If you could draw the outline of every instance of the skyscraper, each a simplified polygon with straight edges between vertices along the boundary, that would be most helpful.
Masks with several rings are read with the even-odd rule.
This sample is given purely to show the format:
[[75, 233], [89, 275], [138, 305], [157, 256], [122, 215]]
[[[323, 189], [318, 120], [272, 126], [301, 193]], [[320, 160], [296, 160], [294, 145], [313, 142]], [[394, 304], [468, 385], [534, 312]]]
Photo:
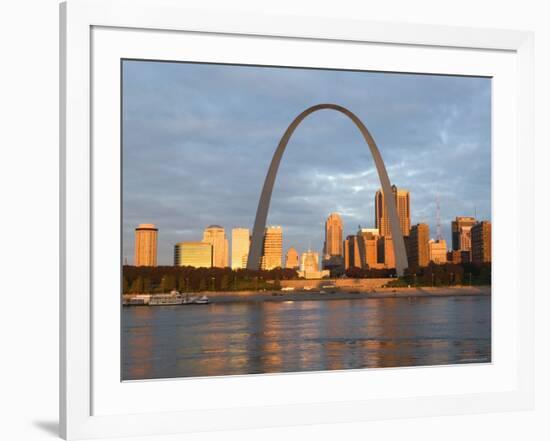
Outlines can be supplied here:
[[287, 250], [285, 262], [285, 268], [292, 269], [298, 269], [300, 266], [299, 257], [297, 252], [295, 248], [291, 247]]
[[[401, 229], [403, 236], [409, 236], [411, 224], [410, 217], [410, 195], [409, 190], [399, 189], [394, 184], [392, 187], [393, 198], [397, 208], [397, 212]], [[385, 198], [382, 190], [377, 190], [375, 197], [375, 225], [379, 230], [380, 236], [391, 236], [391, 230], [389, 217], [385, 205]]]
[[457, 216], [451, 224], [452, 236], [452, 250], [471, 251], [471, 227], [477, 222], [474, 217], [466, 216]]
[[245, 228], [237, 228], [232, 228], [231, 253], [231, 269], [237, 269], [246, 268], [246, 260], [245, 256], [247, 257], [249, 252], [250, 240], [250, 234], [249, 229]]
[[197, 268], [202, 268], [200, 267], [208, 268], [212, 267], [212, 245], [205, 242], [180, 242], [174, 246], [174, 266], [189, 266]]
[[273, 269], [278, 267], [282, 267], [282, 228], [279, 226], [269, 226], [265, 229], [261, 267], [262, 269], [267, 270]]
[[343, 221], [338, 213], [331, 213], [328, 217], [325, 223], [325, 239], [323, 252], [325, 260], [333, 256], [343, 256]]
[[134, 266], [157, 266], [157, 242], [158, 230], [154, 224], [140, 224], [135, 230], [135, 243]]
[[409, 246], [409, 254], [408, 258], [409, 262], [409, 267], [417, 267], [415, 266], [423, 267], [429, 265], [429, 226], [424, 223], [420, 223], [413, 226], [410, 231]]
[[472, 247], [471, 254], [472, 262], [478, 264], [491, 262], [492, 243], [491, 236], [491, 222], [487, 221], [483, 221], [475, 224], [471, 229], [471, 237]]
[[225, 235], [224, 228], [218, 225], [210, 225], [203, 231], [203, 242], [208, 243], [212, 245], [212, 255], [213, 253], [212, 264], [213, 267], [224, 268], [229, 266], [228, 257], [228, 241]]

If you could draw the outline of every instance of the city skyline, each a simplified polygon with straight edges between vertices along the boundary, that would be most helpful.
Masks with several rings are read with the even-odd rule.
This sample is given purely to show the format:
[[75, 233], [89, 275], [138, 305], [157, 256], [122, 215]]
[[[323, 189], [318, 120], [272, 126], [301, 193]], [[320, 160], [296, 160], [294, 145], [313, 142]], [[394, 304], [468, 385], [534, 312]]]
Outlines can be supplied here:
[[[123, 225], [123, 257], [132, 258], [134, 227], [141, 222], [153, 222], [159, 229], [158, 265], [173, 263], [173, 246], [178, 242], [199, 240], [206, 225], [221, 223], [228, 235], [233, 227], [240, 226], [251, 230], [255, 208], [267, 167], [266, 158], [271, 156], [284, 129], [305, 103], [332, 101], [344, 104], [365, 119], [379, 146], [393, 185], [411, 191], [411, 222], [426, 222], [434, 233], [436, 220], [436, 196], [440, 195], [442, 224], [448, 226], [457, 214], [490, 220], [490, 80], [481, 78], [446, 77], [396, 74], [142, 62], [124, 62]], [[323, 244], [326, 212], [340, 212], [344, 225], [344, 236], [355, 233], [358, 226], [375, 227], [374, 195], [379, 186], [372, 159], [356, 131], [341, 116], [320, 112], [299, 128], [288, 150], [275, 186], [268, 225], [285, 225], [283, 248], [307, 249], [309, 243]], [[300, 98], [281, 93], [277, 85], [305, 88]], [[339, 87], [341, 81], [361, 86], [360, 98], [349, 95], [349, 86]], [[216, 93], [209, 95], [209, 103], [201, 102], [201, 92], [213, 87]], [[258, 100], [260, 96], [263, 106], [243, 107], [242, 102]], [[154, 80], [158, 94], [139, 86]], [[452, 241], [450, 228], [444, 227], [444, 238], [449, 245]], [[267, 80], [273, 89], [257, 86]]]
[[[231, 229], [231, 242], [227, 239], [224, 226], [218, 225], [211, 225], [204, 228], [202, 241], [195, 240], [178, 242], [174, 245], [173, 266], [217, 267], [218, 268], [245, 269], [251, 236], [249, 228], [235, 227]], [[372, 268], [395, 268], [395, 260], [391, 233], [381, 234], [378, 228], [361, 228], [349, 235], [342, 234], [345, 229], [338, 213], [330, 212], [325, 222], [325, 237], [335, 234], [329, 231], [334, 228], [342, 230], [338, 235], [342, 237], [337, 254], [326, 254], [327, 244], [326, 238], [322, 246], [322, 259], [319, 263], [325, 269], [335, 265], [347, 270], [349, 266], [367, 265]], [[491, 262], [491, 221], [469, 217], [456, 216], [449, 227], [454, 234], [456, 224], [464, 220], [472, 221], [472, 231], [481, 226], [477, 234], [478, 250], [482, 255], [475, 258], [472, 253], [472, 241], [462, 242], [458, 248], [443, 239], [434, 238], [433, 232], [427, 223], [417, 223], [411, 226], [410, 235], [404, 236], [417, 249], [408, 254], [409, 266], [425, 266], [431, 261], [438, 264], [476, 261], [478, 263]], [[284, 230], [282, 226], [267, 225], [265, 233], [260, 269], [268, 270], [278, 268], [291, 268], [295, 266], [288, 263], [289, 254], [293, 254], [291, 260], [297, 264], [298, 257], [308, 253], [320, 254], [317, 247], [311, 245], [301, 250], [292, 245], [285, 249], [283, 245]], [[136, 257], [140, 252], [156, 256], [158, 252], [157, 245], [158, 228], [152, 224], [141, 224], [136, 227], [134, 246]], [[148, 249], [143, 249], [141, 234], [144, 228], [155, 232], [154, 245]], [[194, 265], [195, 261], [205, 262], [201, 245], [209, 245], [209, 263], [204, 265]], [[457, 262], [453, 252], [468, 252], [468, 257], [461, 257]], [[423, 248], [418, 250], [419, 243], [415, 241], [421, 228]], [[221, 248], [226, 258], [222, 260], [213, 258]], [[411, 219], [400, 218], [400, 223], [411, 225]], [[209, 236], [213, 230], [220, 240], [214, 241]], [[158, 266], [148, 261], [135, 266]], [[190, 257], [185, 258], [184, 248], [190, 249]], [[488, 237], [488, 248], [485, 248], [483, 234]], [[340, 257], [341, 261], [332, 261], [332, 257]], [[365, 239], [365, 243], [360, 245], [357, 241]], [[229, 248], [233, 249], [229, 257]], [[376, 200], [380, 197], [377, 191]], [[196, 247], [201, 247], [200, 253]], [[411, 260], [411, 255], [417, 256]]]

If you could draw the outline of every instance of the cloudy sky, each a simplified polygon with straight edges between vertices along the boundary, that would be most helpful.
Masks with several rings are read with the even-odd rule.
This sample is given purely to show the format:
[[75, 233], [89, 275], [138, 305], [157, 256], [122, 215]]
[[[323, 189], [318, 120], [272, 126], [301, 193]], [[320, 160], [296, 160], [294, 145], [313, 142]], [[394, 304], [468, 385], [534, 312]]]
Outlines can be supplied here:
[[[476, 215], [480, 219], [490, 219], [491, 143], [491, 81], [486, 78], [217, 65], [142, 61], [123, 61], [123, 256], [133, 263], [133, 232], [138, 223], [155, 223], [159, 229], [158, 264], [172, 264], [174, 243], [202, 239], [202, 229], [211, 224], [221, 224], [228, 234], [235, 225], [252, 228], [256, 208], [267, 169], [280, 138], [294, 117], [306, 108], [319, 103], [336, 103], [348, 108], [363, 121], [377, 142], [392, 183], [411, 192], [411, 223], [427, 222], [433, 238], [436, 234], [436, 198], [439, 194], [443, 235], [450, 247], [450, 222], [457, 215]], [[283, 226], [284, 249], [293, 246], [302, 251], [309, 247], [320, 252], [324, 238], [324, 221], [330, 212], [340, 212], [344, 221], [344, 234], [354, 234], [359, 226], [374, 227], [374, 195], [380, 184], [367, 146], [353, 123], [337, 111], [323, 110], [310, 115], [297, 129], [286, 150], [275, 185], [267, 224]]]

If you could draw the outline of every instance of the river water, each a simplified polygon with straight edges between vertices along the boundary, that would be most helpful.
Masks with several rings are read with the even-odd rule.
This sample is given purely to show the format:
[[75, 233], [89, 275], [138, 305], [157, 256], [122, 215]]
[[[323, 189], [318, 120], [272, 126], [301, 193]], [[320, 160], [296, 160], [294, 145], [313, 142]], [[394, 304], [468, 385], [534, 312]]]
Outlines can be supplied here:
[[124, 307], [122, 313], [122, 380], [141, 379], [330, 370], [491, 362], [491, 296], [465, 296], [459, 297], [402, 298], [306, 301], [283, 301], [147, 307]]

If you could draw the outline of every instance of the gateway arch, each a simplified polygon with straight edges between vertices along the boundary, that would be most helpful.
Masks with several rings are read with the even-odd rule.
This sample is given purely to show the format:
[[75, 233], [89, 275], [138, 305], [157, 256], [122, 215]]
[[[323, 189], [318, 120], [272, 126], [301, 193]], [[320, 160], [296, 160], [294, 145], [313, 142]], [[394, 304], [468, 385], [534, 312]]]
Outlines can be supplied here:
[[384, 195], [388, 195], [384, 198], [389, 217], [397, 274], [402, 276], [408, 265], [404, 240], [400, 226], [394, 199], [388, 196], [392, 194], [391, 184], [382, 158], [374, 140], [366, 127], [356, 115], [344, 107], [334, 104], [318, 104], [305, 110], [297, 116], [289, 126], [282, 137], [274, 154], [267, 174], [265, 179], [256, 214], [250, 248], [247, 263], [247, 269], [257, 270], [260, 266], [266, 223], [272, 193], [277, 173], [283, 154], [292, 135], [300, 123], [309, 115], [319, 110], [328, 109], [337, 111], [349, 117], [360, 131], [369, 147], [374, 160]]

